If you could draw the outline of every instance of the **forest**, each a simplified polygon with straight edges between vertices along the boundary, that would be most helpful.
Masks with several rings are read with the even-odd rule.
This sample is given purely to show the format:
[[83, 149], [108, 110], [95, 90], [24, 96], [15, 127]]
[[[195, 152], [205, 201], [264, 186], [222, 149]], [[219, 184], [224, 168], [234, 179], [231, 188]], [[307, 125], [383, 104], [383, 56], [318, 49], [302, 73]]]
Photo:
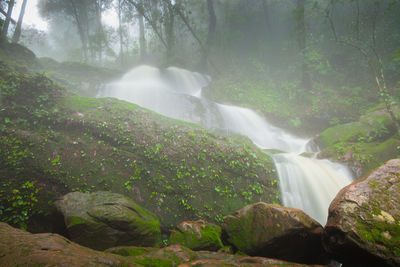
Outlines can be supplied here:
[[7, 266], [159, 266], [400, 266], [400, 0], [15, 0], [0, 0], [0, 266]]

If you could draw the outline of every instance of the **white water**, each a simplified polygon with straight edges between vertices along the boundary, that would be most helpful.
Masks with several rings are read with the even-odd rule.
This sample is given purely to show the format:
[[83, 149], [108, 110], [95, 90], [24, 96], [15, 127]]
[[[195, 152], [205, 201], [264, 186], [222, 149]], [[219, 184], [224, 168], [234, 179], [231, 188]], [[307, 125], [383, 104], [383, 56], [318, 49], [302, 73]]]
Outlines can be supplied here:
[[303, 157], [298, 154], [305, 152], [314, 152], [308, 146], [309, 140], [296, 137], [270, 124], [252, 110], [244, 108], [219, 104], [202, 97], [201, 90], [210, 82], [210, 78], [201, 74], [173, 67], [163, 70], [148, 66], [141, 66], [133, 69], [117, 81], [108, 85], [99, 92], [98, 97], [113, 97], [123, 100], [129, 101], [167, 116], [199, 124], [207, 128], [226, 133], [234, 132], [248, 136], [257, 146], [267, 149], [276, 149], [288, 152], [272, 155], [278, 172], [283, 201], [283, 205], [304, 210], [309, 215], [324, 225], [327, 218], [329, 204], [341, 188], [351, 182], [351, 175], [345, 166], [325, 160]]

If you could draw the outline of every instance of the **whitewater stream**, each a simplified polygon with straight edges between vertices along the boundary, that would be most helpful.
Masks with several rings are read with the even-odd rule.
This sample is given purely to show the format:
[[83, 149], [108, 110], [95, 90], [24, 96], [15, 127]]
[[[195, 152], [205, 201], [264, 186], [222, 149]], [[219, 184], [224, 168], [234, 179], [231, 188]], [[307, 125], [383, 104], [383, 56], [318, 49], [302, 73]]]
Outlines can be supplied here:
[[199, 124], [209, 129], [228, 134], [235, 133], [246, 135], [258, 146], [263, 149], [274, 149], [286, 152], [271, 154], [278, 172], [283, 203], [285, 206], [297, 208], [304, 211], [323, 225], [326, 223], [329, 205], [340, 189], [352, 181], [352, 175], [345, 166], [326, 160], [321, 160], [301, 156], [302, 152], [315, 153], [319, 151], [310, 145], [309, 139], [305, 139], [294, 136], [270, 124], [256, 113], [249, 109], [216, 103], [202, 96], [202, 88], [208, 85], [210, 81], [210, 77], [186, 70], [173, 67], [161, 70], [150, 66], [140, 66], [131, 70], [119, 80], [107, 85], [99, 91], [98, 97], [113, 97], [131, 102], [152, 110], [164, 115], [190, 122]]

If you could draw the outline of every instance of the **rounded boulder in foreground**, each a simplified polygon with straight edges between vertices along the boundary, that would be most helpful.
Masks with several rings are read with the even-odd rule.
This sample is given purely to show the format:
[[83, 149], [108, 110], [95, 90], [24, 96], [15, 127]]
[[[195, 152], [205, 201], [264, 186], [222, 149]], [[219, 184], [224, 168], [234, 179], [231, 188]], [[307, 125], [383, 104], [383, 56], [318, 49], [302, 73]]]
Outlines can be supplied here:
[[400, 266], [400, 159], [395, 159], [389, 161], [369, 174], [342, 189], [330, 205], [328, 220], [324, 230], [323, 241], [327, 250], [334, 255], [340, 261], [351, 266]]
[[132, 200], [122, 195], [109, 192], [97, 192], [88, 194], [77, 192], [71, 192], [55, 202], [56, 208], [63, 214], [68, 236], [72, 241], [91, 248], [99, 250], [103, 250], [111, 247], [124, 245], [145, 246], [158, 246], [160, 242], [161, 238], [160, 222], [154, 214], [139, 206]]
[[313, 264], [326, 262], [325, 254], [322, 247], [321, 238], [323, 229], [321, 225], [302, 211], [297, 209], [284, 207], [274, 204], [269, 204], [260, 202], [245, 207], [235, 212], [232, 216], [228, 216], [225, 221], [223, 226], [222, 233], [223, 240], [233, 246], [238, 250], [252, 256], [258, 256], [281, 259], [296, 262]]

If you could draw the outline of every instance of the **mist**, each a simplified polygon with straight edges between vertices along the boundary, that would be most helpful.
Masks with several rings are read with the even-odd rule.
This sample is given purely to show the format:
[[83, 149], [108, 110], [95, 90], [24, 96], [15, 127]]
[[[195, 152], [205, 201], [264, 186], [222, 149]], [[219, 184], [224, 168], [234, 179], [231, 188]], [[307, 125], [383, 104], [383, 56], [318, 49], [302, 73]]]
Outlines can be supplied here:
[[[216, 251], [233, 254], [216, 265], [236, 263], [243, 261], [236, 253], [297, 263], [352, 266], [374, 265], [395, 266], [400, 262], [397, 246], [400, 204], [398, 194], [400, 135], [400, 2], [396, 0], [138, 0], [61, 0], [11, 1], [0, 1], [0, 110], [0, 130], [4, 136], [0, 139], [0, 209], [1, 221], [32, 233], [51, 232], [59, 234], [82, 246], [101, 251], [108, 249], [124, 256], [132, 254], [128, 264], [145, 264], [141, 256], [158, 262], [158, 250], [176, 250], [178, 245], [194, 251], [191, 260], [181, 259], [181, 264], [215, 257], [198, 251]], [[142, 255], [118, 251], [117, 246], [153, 247]]]

